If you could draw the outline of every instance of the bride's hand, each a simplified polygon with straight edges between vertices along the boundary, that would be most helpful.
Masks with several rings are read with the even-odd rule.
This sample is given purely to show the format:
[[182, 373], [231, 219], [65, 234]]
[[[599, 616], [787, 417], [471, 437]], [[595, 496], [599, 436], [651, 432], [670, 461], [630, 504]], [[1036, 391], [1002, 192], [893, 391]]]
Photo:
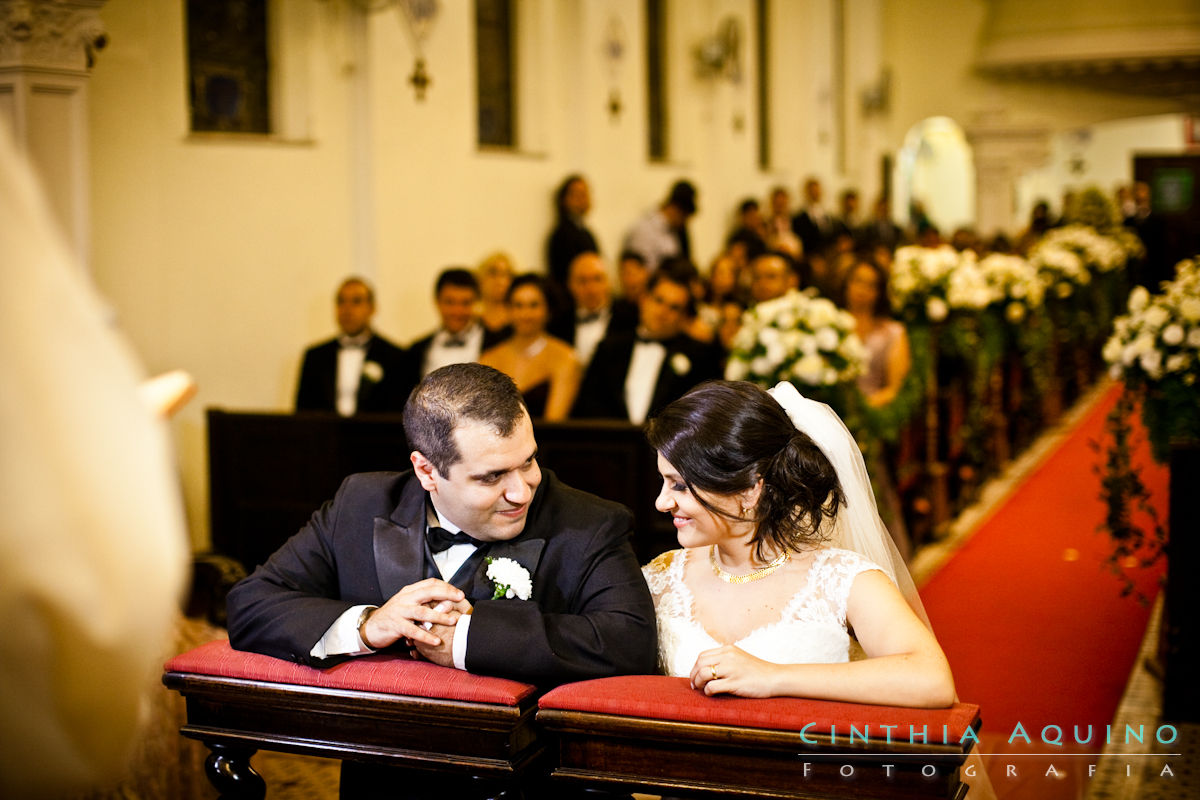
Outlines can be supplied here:
[[725, 693], [754, 698], [774, 696], [774, 679], [779, 665], [759, 659], [732, 645], [726, 645], [700, 653], [690, 675], [691, 687], [703, 690], [706, 695]]

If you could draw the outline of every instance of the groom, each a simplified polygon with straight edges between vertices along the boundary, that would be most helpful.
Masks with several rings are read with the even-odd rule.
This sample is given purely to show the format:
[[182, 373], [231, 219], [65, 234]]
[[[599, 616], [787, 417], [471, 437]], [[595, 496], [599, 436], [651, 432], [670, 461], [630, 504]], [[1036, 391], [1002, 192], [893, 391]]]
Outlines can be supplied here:
[[[440, 368], [417, 385], [404, 410], [404, 426], [411, 448], [411, 472], [352, 474], [309, 522], [228, 596], [229, 633], [232, 646], [320, 667], [394, 646], [410, 647], [431, 662], [479, 673], [544, 684], [656, 670], [655, 611], [630, 543], [632, 517], [626, 508], [566, 486], [539, 466], [531, 421], [515, 384], [505, 374], [473, 362]], [[498, 582], [488, 578], [486, 558], [515, 561], [517, 578], [507, 580], [519, 594], [525, 574], [532, 583], [529, 597], [492, 599]]]

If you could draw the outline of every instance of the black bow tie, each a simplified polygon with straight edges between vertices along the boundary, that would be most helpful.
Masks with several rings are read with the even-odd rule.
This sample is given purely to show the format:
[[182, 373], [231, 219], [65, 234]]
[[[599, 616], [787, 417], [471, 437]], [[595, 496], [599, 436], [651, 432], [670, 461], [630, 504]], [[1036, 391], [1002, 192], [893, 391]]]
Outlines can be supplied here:
[[430, 526], [427, 532], [427, 540], [431, 550], [435, 554], [443, 551], [457, 544], [469, 544], [478, 546], [482, 543], [463, 532], [452, 533], [442, 527]]
[[450, 336], [443, 341], [442, 346], [452, 348], [463, 347], [467, 344], [464, 337]]
[[595, 322], [601, 320], [601, 312], [594, 312], [590, 313], [585, 313], [577, 315], [577, 324], [585, 324]]

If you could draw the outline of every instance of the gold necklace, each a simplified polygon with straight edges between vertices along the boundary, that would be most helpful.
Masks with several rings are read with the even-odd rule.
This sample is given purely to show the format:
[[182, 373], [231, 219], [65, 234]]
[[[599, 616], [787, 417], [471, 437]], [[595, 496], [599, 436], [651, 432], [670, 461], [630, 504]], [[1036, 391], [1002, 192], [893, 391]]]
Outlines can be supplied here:
[[760, 580], [770, 575], [781, 566], [790, 560], [790, 554], [786, 550], [762, 568], [744, 575], [734, 575], [724, 570], [720, 565], [717, 558], [717, 547], [714, 543], [710, 550], [710, 561], [714, 574], [726, 583], [735, 584], [741, 584]]

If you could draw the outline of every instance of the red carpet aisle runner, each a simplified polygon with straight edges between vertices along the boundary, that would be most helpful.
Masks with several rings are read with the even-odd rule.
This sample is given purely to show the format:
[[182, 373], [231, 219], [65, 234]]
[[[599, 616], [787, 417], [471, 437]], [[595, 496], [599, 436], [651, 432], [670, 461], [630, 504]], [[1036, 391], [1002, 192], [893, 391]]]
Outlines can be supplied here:
[[[983, 724], [980, 748], [997, 794], [1003, 798], [1081, 798], [1087, 787], [1089, 766], [1096, 763], [1145, 631], [1150, 609], [1133, 597], [1120, 597], [1120, 581], [1101, 565], [1110, 548], [1108, 535], [1096, 530], [1104, 515], [1095, 467], [1103, 457], [1088, 444], [1102, 439], [1105, 416], [1117, 401], [1119, 386], [1111, 387], [1070, 434], [921, 589], [922, 599], [953, 669], [960, 699], [981, 705]], [[1134, 456], [1161, 519], [1166, 522], [1168, 471], [1152, 461], [1139, 421], [1139, 446]], [[1141, 592], [1153, 599], [1164, 565], [1132, 573]], [[1152, 741], [1157, 720], [1145, 720], [1146, 741]], [[1046, 744], [1058, 738], [1052, 724], [1062, 729], [1062, 746]], [[1124, 741], [1124, 729], [1112, 732], [1115, 741]], [[1077, 745], [1076, 737], [1087, 740], [1091, 725], [1091, 742]]]

